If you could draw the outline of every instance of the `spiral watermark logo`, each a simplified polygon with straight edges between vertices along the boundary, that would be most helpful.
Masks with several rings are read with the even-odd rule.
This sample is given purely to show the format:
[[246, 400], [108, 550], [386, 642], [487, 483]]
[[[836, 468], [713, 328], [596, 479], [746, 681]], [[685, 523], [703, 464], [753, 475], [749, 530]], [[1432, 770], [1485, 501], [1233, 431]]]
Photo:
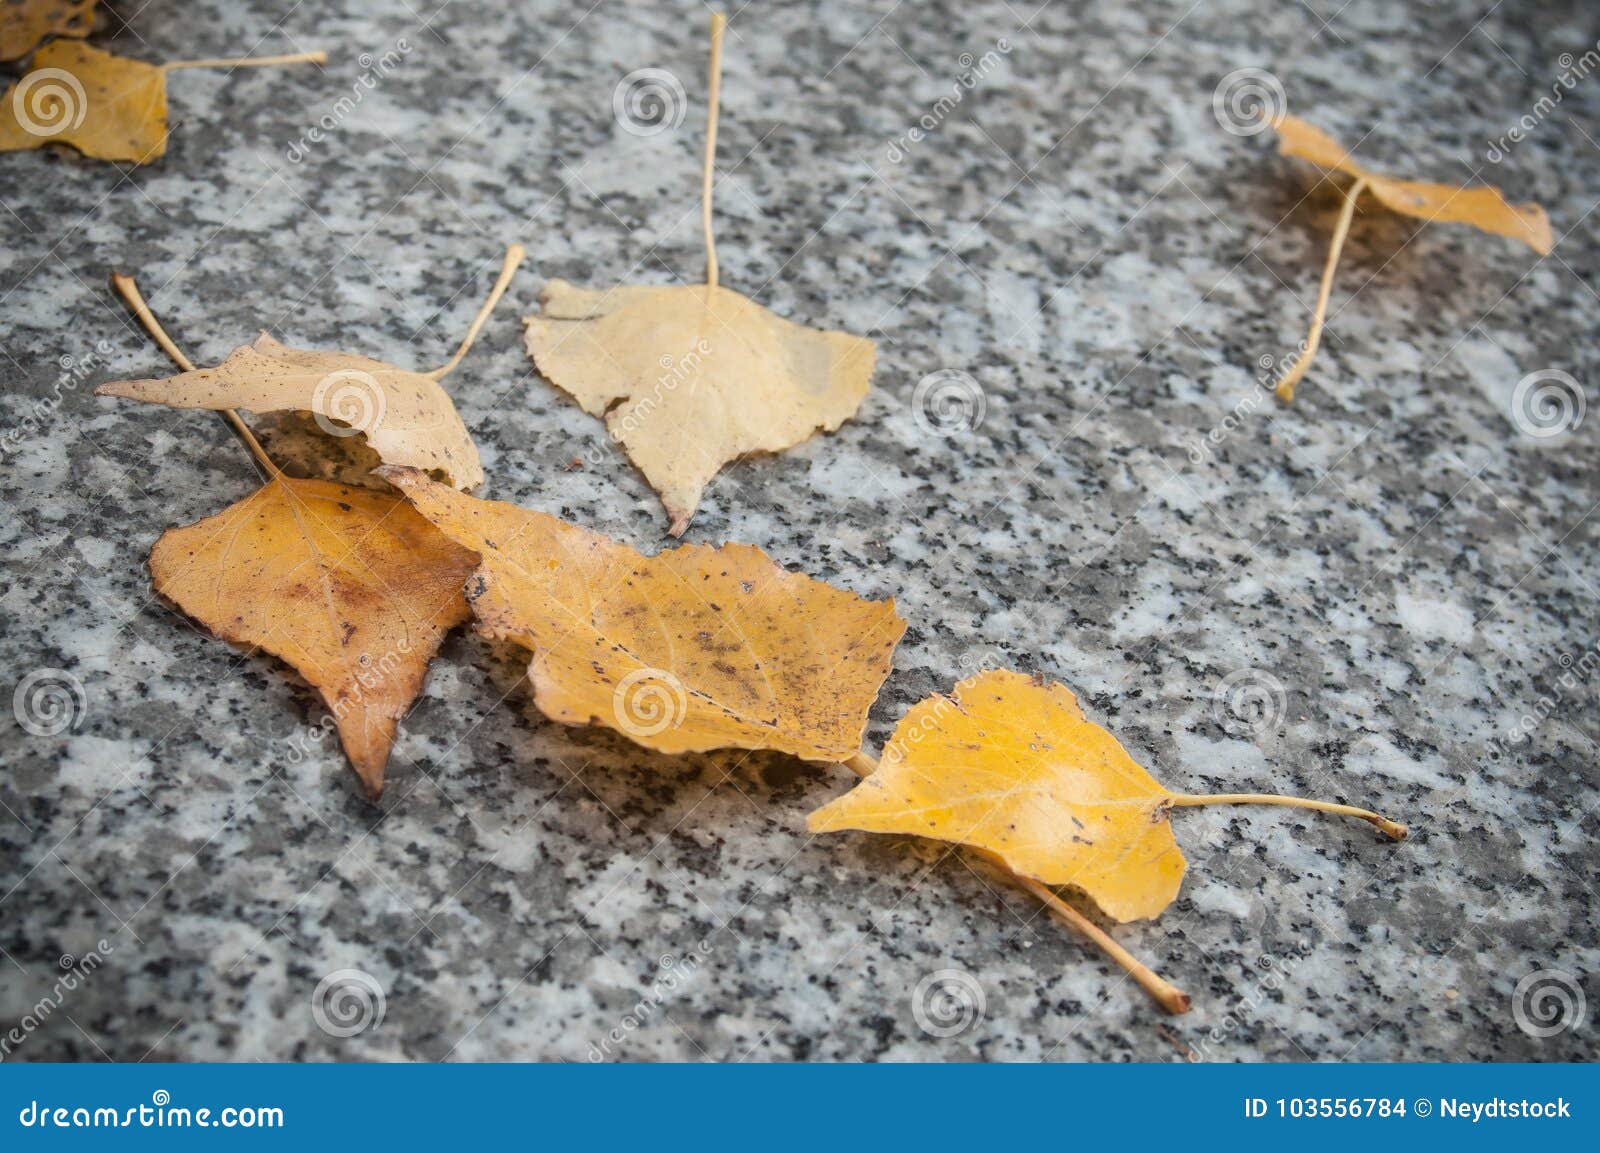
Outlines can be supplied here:
[[1520, 432], [1536, 439], [1547, 439], [1577, 430], [1586, 412], [1586, 398], [1582, 387], [1576, 379], [1566, 372], [1555, 369], [1545, 369], [1524, 376], [1515, 387], [1511, 401], [1511, 419]]
[[1272, 674], [1256, 668], [1247, 668], [1227, 675], [1214, 689], [1212, 703], [1214, 718], [1229, 733], [1236, 736], [1256, 736], [1276, 729], [1283, 721], [1287, 713], [1287, 695], [1283, 684]]
[[88, 101], [83, 85], [74, 74], [60, 68], [46, 67], [29, 73], [17, 84], [12, 96], [12, 110], [20, 127], [32, 136], [50, 138], [79, 127], [85, 119]]
[[614, 119], [623, 130], [634, 136], [648, 137], [677, 129], [684, 120], [688, 99], [683, 85], [673, 73], [664, 69], [645, 68], [633, 71], [622, 78], [613, 90], [612, 103]]
[[383, 988], [375, 977], [360, 969], [339, 969], [328, 974], [319, 982], [312, 996], [312, 1015], [318, 1027], [331, 1036], [339, 1038], [349, 1038], [381, 1025], [386, 1011], [386, 998]]
[[1257, 135], [1269, 128], [1287, 112], [1287, 99], [1283, 85], [1275, 75], [1262, 68], [1240, 68], [1222, 78], [1213, 93], [1213, 113], [1220, 126], [1231, 134], [1244, 137]]
[[13, 695], [13, 712], [18, 724], [27, 732], [36, 737], [49, 737], [80, 728], [87, 709], [86, 692], [77, 677], [62, 669], [44, 668], [31, 671], [16, 685]]
[[329, 374], [320, 380], [314, 390], [311, 403], [315, 422], [322, 431], [336, 437], [349, 437], [359, 433], [369, 435], [378, 431], [386, 411], [386, 396], [378, 380], [370, 373], [356, 369], [342, 369]]
[[922, 430], [936, 436], [946, 437], [977, 430], [985, 418], [987, 405], [986, 396], [979, 382], [969, 373], [953, 369], [940, 369], [921, 378], [914, 388], [912, 399], [913, 419]]
[[1512, 1015], [1519, 1029], [1531, 1037], [1544, 1039], [1578, 1028], [1586, 1017], [1586, 1000], [1580, 983], [1574, 975], [1558, 969], [1537, 969], [1522, 978], [1515, 987], [1511, 1001]]
[[949, 1038], [968, 1032], [983, 1019], [986, 1009], [986, 997], [982, 985], [974, 975], [964, 970], [951, 968], [937, 970], [924, 976], [915, 987], [912, 997], [912, 1012], [917, 1024], [925, 1034], [938, 1038]]
[[642, 668], [630, 673], [618, 682], [613, 695], [613, 711], [619, 729], [636, 738], [653, 736], [682, 724], [687, 712], [688, 703], [686, 690], [677, 677], [664, 669]]

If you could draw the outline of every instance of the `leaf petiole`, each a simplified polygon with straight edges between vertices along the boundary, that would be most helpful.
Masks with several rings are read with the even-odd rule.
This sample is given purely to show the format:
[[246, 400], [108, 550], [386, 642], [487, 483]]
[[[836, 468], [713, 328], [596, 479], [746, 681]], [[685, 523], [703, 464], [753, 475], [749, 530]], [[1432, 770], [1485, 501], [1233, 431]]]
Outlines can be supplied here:
[[[187, 372], [196, 371], [196, 367], [174, 342], [157, 320], [139, 290], [133, 277], [120, 273], [113, 273], [110, 278], [113, 288], [131, 308], [146, 331], [180, 368]], [[255, 460], [264, 469], [268, 480], [277, 479], [282, 475], [281, 471], [268, 455], [252, 432], [235, 410], [225, 409], [219, 413], [246, 446]]]
[[1218, 804], [1259, 804], [1301, 808], [1357, 818], [1372, 824], [1393, 840], [1402, 841], [1408, 838], [1408, 829], [1405, 824], [1387, 819], [1369, 810], [1337, 803], [1277, 794], [1214, 794], [1210, 795], [1170, 794], [1164, 803], [1176, 807], [1193, 807]]
[[720, 99], [720, 80], [722, 49], [726, 20], [722, 13], [716, 12], [712, 14], [707, 125], [703, 169], [702, 216], [707, 258], [706, 283], [708, 288], [715, 289], [719, 282], [719, 271], [713, 235], [712, 214], [714, 167]]
[[1304, 378], [1319, 347], [1335, 272], [1352, 223], [1357, 201], [1367, 183], [1365, 179], [1358, 179], [1346, 190], [1343, 206], [1330, 246], [1319, 288], [1319, 294], [1311, 326], [1303, 349], [1290, 370], [1277, 385], [1275, 390], [1278, 397], [1286, 403], [1292, 401], [1296, 385]]
[[526, 256], [525, 248], [520, 244], [514, 243], [507, 248], [499, 276], [455, 353], [446, 364], [426, 374], [436, 381], [441, 379], [455, 369], [470, 349], [479, 333], [508, 287], [512, 277]]
[[251, 58], [207, 58], [167, 63], [161, 67], [166, 71], [199, 68], [228, 68], [288, 65], [298, 63], [326, 64], [327, 52], [320, 51]]

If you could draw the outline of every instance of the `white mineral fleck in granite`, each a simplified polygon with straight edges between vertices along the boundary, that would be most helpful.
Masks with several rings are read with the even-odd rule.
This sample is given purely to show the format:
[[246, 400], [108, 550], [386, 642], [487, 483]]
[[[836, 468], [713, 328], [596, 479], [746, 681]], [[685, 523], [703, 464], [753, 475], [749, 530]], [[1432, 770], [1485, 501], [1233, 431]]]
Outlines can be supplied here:
[[[851, 784], [847, 771], [758, 754], [651, 758], [615, 736], [546, 723], [528, 701], [525, 654], [463, 634], [447, 641], [398, 743], [382, 805], [363, 802], [314, 700], [272, 660], [228, 649], [150, 594], [145, 558], [161, 530], [212, 514], [256, 483], [247, 459], [213, 416], [93, 399], [94, 384], [168, 368], [105, 285], [110, 270], [131, 271], [189, 355], [210, 364], [264, 328], [288, 342], [426, 367], [448, 357], [513, 238], [530, 259], [450, 387], [490, 474], [485, 494], [557, 513], [653, 552], [666, 545], [659, 502], [586, 414], [531, 372], [519, 324], [549, 277], [598, 286], [699, 280], [705, 9], [693, 3], [446, 5], [422, 22], [404, 0], [152, 1], [109, 46], [150, 60], [328, 47], [327, 67], [175, 76], [171, 151], [131, 173], [50, 150], [0, 157], [0, 310], [5, 691], [38, 669], [64, 669], [84, 693], [74, 728], [39, 736], [7, 717], [0, 747], [0, 1031], [19, 1021], [55, 979], [61, 957], [109, 946], [103, 967], [8, 1059], [907, 1060], [1571, 1059], [1593, 1056], [1600, 678], [1582, 660], [1600, 640], [1595, 415], [1547, 440], [1520, 433], [1509, 406], [1524, 375], [1561, 369], [1597, 404], [1596, 285], [1599, 81], [1582, 85], [1498, 166], [1483, 151], [1556, 80], [1554, 60], [1600, 41], [1593, 4], [1556, 0], [1531, 20], [1505, 6], [1352, 4], [1334, 14], [1252, 0], [1083, 5], [816, 3], [745, 8], [728, 35], [716, 212], [723, 281], [789, 318], [878, 340], [875, 386], [855, 420], [784, 455], [736, 463], [710, 489], [687, 540], [760, 544], [784, 565], [899, 604], [912, 623], [869, 727], [875, 749], [910, 703], [994, 663], [1060, 678], [1162, 781], [1186, 791], [1285, 791], [1369, 804], [1412, 822], [1413, 840], [1395, 847], [1362, 825], [1278, 808], [1188, 808], [1173, 817], [1191, 874], [1163, 917], [1111, 931], [1196, 1000], [1191, 1016], [1168, 1021], [1116, 968], [975, 861], [938, 844], [864, 835], [806, 836], [804, 814]], [[1247, 66], [1276, 73], [1292, 108], [1397, 172], [1443, 179], [1487, 178], [1550, 209], [1559, 246], [1545, 261], [1506, 241], [1364, 210], [1350, 238], [1320, 359], [1289, 408], [1260, 385], [1301, 340], [1336, 203], [1264, 136], [1228, 135], [1211, 112], [1218, 80]], [[1587, 989], [1591, 1021], [1544, 1040], [1517, 1029], [1511, 991], [1534, 968], [1562, 969]], [[616, 82], [637, 68], [669, 69], [689, 100], [678, 128], [639, 138], [612, 119]], [[978, 382], [984, 419], [936, 436], [913, 408], [918, 382], [942, 369]], [[941, 969], [974, 976], [984, 1009], [952, 1037], [919, 1024], [914, 991]], [[339, 969], [368, 973], [384, 1005], [352, 1036], [319, 1024], [315, 990]], [[1004, 60], [896, 162], [888, 150], [1003, 35]], [[404, 61], [300, 159], [290, 149], [403, 36]], [[1223, 680], [1242, 671], [1280, 687], [1264, 725], [1230, 723]]]

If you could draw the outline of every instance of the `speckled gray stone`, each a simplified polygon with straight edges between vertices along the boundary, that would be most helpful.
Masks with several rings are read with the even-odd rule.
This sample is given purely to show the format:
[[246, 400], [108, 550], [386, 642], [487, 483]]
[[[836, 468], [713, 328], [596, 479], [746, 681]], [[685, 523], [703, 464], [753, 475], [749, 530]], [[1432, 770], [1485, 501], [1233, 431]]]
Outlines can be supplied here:
[[[429, 366], [447, 357], [513, 238], [531, 258], [450, 388], [484, 455], [489, 494], [560, 514], [651, 551], [666, 544], [658, 501], [626, 462], [607, 461], [602, 428], [530, 371], [517, 322], [551, 276], [591, 285], [697, 279], [706, 9], [694, 3], [151, 2], [109, 44], [146, 60], [328, 47], [327, 68], [174, 74], [171, 148], [160, 164], [129, 171], [50, 151], [0, 157], [0, 347], [4, 347], [3, 648], [8, 693], [38, 669], [65, 670], [83, 689], [74, 727], [40, 737], [0, 717], [0, 1034], [50, 1006], [8, 1059], [1569, 1059], [1595, 1056], [1599, 630], [1594, 417], [1553, 438], [1526, 435], [1512, 417], [1518, 381], [1549, 369], [1596, 390], [1600, 74], [1535, 107], [1600, 34], [1593, 4], [1171, 2], [749, 5], [728, 32], [717, 215], [723, 281], [793, 319], [877, 338], [879, 371], [858, 419], [789, 453], [730, 466], [709, 492], [687, 539], [759, 543], [783, 564], [899, 605], [912, 623], [870, 725], [875, 748], [907, 705], [989, 661], [1061, 679], [1174, 789], [1303, 792], [1371, 805], [1413, 823], [1403, 847], [1356, 823], [1278, 809], [1190, 809], [1175, 820], [1192, 867], [1178, 902], [1158, 921], [1115, 928], [1118, 940], [1196, 998], [1192, 1015], [1168, 1020], [1115, 968], [961, 853], [893, 837], [805, 835], [804, 813], [850, 785], [847, 772], [757, 754], [652, 759], [610, 733], [557, 728], [534, 713], [516, 653], [461, 634], [447, 642], [398, 744], [381, 807], [363, 802], [338, 750], [310, 741], [323, 710], [271, 660], [234, 653], [151, 596], [145, 557], [162, 529], [213, 513], [252, 488], [250, 463], [214, 416], [93, 399], [93, 384], [168, 368], [106, 287], [111, 269], [132, 271], [193, 358], [213, 363], [263, 327], [286, 342]], [[1292, 408], [1262, 396], [1255, 378], [1301, 339], [1337, 204], [1264, 136], [1225, 133], [1212, 109], [1219, 80], [1245, 67], [1270, 70], [1301, 112], [1395, 172], [1492, 181], [1549, 207], [1559, 244], [1548, 259], [1501, 239], [1364, 211], [1350, 242], [1322, 355]], [[618, 128], [611, 97], [623, 75], [647, 66], [675, 73], [690, 102], [680, 127], [642, 138]], [[1513, 988], [1538, 968], [1566, 972], [1588, 996], [1588, 1021], [1541, 1039], [1516, 1023]], [[384, 1017], [346, 1038], [312, 1011], [319, 981], [352, 968], [382, 987]], [[982, 419], [937, 435], [914, 403], [918, 381], [944, 369], [981, 385]], [[983, 1010], [949, 1037], [913, 1001], [939, 1009], [939, 970], [972, 974]], [[61, 955], [84, 956], [110, 949], [78, 988], [54, 995]], [[400, 60], [355, 106], [333, 110], [386, 51]], [[1525, 114], [1534, 126], [1494, 164], [1485, 154]], [[1224, 707], [1266, 687], [1254, 729]], [[324, 115], [336, 121], [323, 142], [295, 146]]]

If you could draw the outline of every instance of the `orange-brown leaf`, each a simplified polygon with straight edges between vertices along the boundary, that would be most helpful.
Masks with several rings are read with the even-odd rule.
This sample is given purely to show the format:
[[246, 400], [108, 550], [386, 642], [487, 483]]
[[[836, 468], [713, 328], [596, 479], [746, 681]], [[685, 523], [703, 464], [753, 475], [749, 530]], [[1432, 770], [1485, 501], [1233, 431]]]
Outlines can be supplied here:
[[1284, 115], [1275, 122], [1281, 154], [1305, 159], [1325, 169], [1336, 170], [1365, 181], [1372, 195], [1392, 211], [1433, 222], [1465, 223], [1483, 231], [1520, 240], [1541, 254], [1548, 254], [1553, 246], [1553, 235], [1547, 215], [1539, 204], [1510, 204], [1497, 188], [1488, 185], [1464, 186], [1390, 178], [1368, 170], [1328, 134], [1295, 116]]
[[602, 724], [666, 754], [732, 748], [779, 750], [815, 761], [839, 760], [858, 751], [868, 711], [890, 668], [892, 652], [906, 626], [890, 601], [874, 602], [780, 568], [758, 548], [741, 545], [679, 547], [649, 558], [602, 535], [539, 512], [466, 496], [408, 469], [386, 467], [378, 471], [407, 494], [419, 512], [456, 543], [478, 554], [482, 562], [467, 591], [482, 633], [515, 641], [534, 651], [529, 674], [538, 708], [553, 720], [572, 725]]
[[266, 650], [293, 666], [321, 695], [334, 716], [344, 748], [369, 795], [377, 797], [399, 721], [420, 691], [425, 672], [448, 630], [471, 617], [461, 589], [475, 562], [471, 554], [451, 543], [398, 496], [318, 481], [278, 477], [245, 499], [195, 524], [166, 531], [149, 558], [154, 588], [225, 641]]
[[810, 815], [811, 832], [858, 830], [916, 835], [988, 849], [1016, 872], [1048, 884], [1077, 886], [1108, 915], [1120, 921], [1157, 916], [1176, 897], [1186, 866], [1167, 819], [1168, 792], [1107, 731], [1085, 718], [1071, 690], [1012, 672], [990, 671], [959, 683], [950, 699], [938, 694], [917, 704], [903, 717], [880, 759], [879, 768], [848, 793]]

